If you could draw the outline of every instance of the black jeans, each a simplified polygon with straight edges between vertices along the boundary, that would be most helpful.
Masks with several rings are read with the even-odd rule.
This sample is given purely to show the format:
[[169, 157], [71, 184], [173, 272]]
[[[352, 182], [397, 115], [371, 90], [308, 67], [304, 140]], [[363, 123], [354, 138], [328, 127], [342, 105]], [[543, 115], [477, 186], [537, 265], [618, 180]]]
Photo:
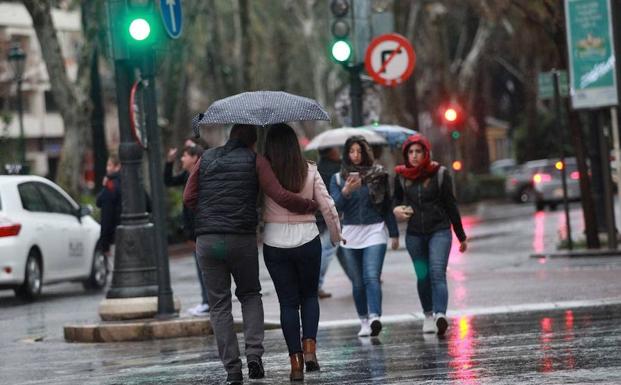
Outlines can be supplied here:
[[293, 248], [278, 248], [264, 245], [263, 252], [266, 265], [275, 286], [280, 305], [280, 316], [281, 326], [287, 345], [290, 354], [302, 352], [300, 333], [300, 314], [302, 321], [302, 339], [316, 339], [319, 319], [318, 285], [321, 262], [321, 243], [318, 235], [315, 239], [303, 245]]

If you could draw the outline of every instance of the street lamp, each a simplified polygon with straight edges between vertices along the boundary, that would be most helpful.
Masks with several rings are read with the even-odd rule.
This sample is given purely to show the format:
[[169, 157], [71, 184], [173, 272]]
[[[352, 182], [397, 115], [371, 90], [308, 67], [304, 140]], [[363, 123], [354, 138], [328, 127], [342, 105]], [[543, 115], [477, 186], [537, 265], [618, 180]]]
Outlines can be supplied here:
[[26, 167], [26, 156], [25, 143], [23, 119], [22, 94], [22, 86], [24, 69], [25, 69], [26, 56], [25, 52], [21, 49], [20, 45], [16, 41], [9, 50], [8, 59], [13, 71], [14, 79], [17, 84], [17, 97], [20, 132], [19, 150], [20, 152], [20, 161], [23, 171]]

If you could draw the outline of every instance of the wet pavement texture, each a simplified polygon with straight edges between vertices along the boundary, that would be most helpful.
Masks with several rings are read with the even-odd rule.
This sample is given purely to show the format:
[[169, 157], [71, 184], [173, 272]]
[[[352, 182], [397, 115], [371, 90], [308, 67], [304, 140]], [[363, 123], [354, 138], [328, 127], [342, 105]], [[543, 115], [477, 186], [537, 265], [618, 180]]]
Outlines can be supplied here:
[[[501, 315], [465, 316], [452, 318], [446, 338], [421, 334], [421, 321], [386, 324], [379, 338], [356, 338], [357, 327], [321, 328], [318, 337], [318, 356], [322, 372], [306, 374], [305, 384], [402, 384], [406, 383], [483, 384], [538, 384], [621, 383], [621, 305]], [[224, 383], [224, 371], [218, 358], [214, 337], [131, 343], [95, 344], [69, 344], [57, 339], [34, 342], [19, 341], [15, 343], [32, 345], [28, 354], [4, 354], [1, 360], [0, 375], [3, 384], [216, 384]], [[264, 361], [267, 377], [262, 380], [245, 380], [250, 384], [287, 384], [289, 371], [288, 357], [282, 334], [278, 330], [266, 332]]]
[[[619, 369], [619, 352], [609, 355], [611, 345], [620, 351], [619, 307], [588, 308], [596, 304], [621, 304], [621, 257], [538, 259], [529, 258], [530, 253], [554, 250], [564, 230], [563, 211], [534, 213], [532, 205], [482, 204], [464, 215], [464, 224], [470, 238], [469, 249], [464, 255], [453, 249], [447, 273], [449, 288], [449, 316], [452, 320], [451, 337], [443, 341], [426, 340], [419, 334], [421, 312], [412, 265], [401, 238], [401, 249], [387, 252], [383, 272], [383, 318], [387, 321], [405, 321], [404, 326], [389, 323], [379, 345], [358, 340], [353, 326], [335, 329], [334, 325], [350, 325], [357, 318], [351, 294], [351, 285], [335, 258], [328, 272], [324, 289], [333, 293], [333, 298], [321, 300], [320, 358], [325, 368], [322, 374], [308, 376], [306, 383], [408, 383], [412, 381], [469, 383], [571, 383], [590, 382], [621, 383], [621, 378], [606, 378]], [[84, 292], [80, 284], [44, 285], [42, 298], [36, 303], [25, 303], [15, 299], [10, 291], [0, 291], [0, 384], [42, 383], [77, 384], [218, 383], [222, 369], [215, 350], [213, 337], [125, 344], [69, 344], [62, 341], [63, 324], [98, 320], [97, 308], [104, 295]], [[189, 256], [172, 260], [170, 267], [173, 291], [182, 301], [182, 310], [195, 305], [200, 299], [194, 260]], [[264, 384], [288, 383], [288, 361], [280, 332], [268, 332], [266, 363], [271, 374]], [[266, 320], [279, 320], [279, 307], [271, 280], [262, 261], [260, 274]], [[584, 227], [579, 205], [574, 204], [571, 211], [573, 235], [581, 238]], [[519, 314], [527, 310], [559, 308], [573, 309], [573, 313], [557, 312], [525, 318]], [[233, 303], [234, 316], [241, 316], [239, 303]], [[486, 314], [512, 312], [509, 316], [482, 316]], [[547, 376], [545, 368], [552, 368], [553, 377]], [[357, 376], [350, 381], [345, 377], [353, 373]]]

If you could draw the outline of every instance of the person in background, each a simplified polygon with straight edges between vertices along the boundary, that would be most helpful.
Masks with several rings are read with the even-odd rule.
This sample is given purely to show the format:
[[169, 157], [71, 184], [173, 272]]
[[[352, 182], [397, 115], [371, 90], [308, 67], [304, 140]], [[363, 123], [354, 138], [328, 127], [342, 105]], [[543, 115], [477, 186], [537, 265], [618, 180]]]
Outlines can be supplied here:
[[[172, 148], [168, 151], [164, 174], [164, 183], [167, 187], [178, 186], [185, 186], [189, 176], [190, 172], [201, 156], [204, 150], [200, 145], [185, 147], [180, 159], [182, 171], [178, 175], [173, 175], [173, 166], [178, 152], [176, 148]], [[183, 204], [182, 212], [184, 236], [192, 245], [194, 259], [195, 259], [198, 277], [201, 290], [202, 302], [189, 309], [188, 313], [195, 316], [203, 316], [207, 315], [209, 311], [209, 307], [207, 291], [196, 255], [195, 245], [196, 237], [194, 231], [194, 217], [192, 211]]]
[[460, 215], [453, 192], [452, 179], [446, 168], [431, 160], [431, 145], [424, 136], [417, 134], [409, 137], [401, 147], [405, 164], [397, 166], [393, 197], [394, 213], [398, 220], [408, 222], [406, 238], [406, 247], [413, 262], [417, 279], [418, 293], [425, 317], [423, 324], [423, 333], [436, 333], [441, 336], [445, 334], [448, 327], [446, 316], [448, 296], [446, 273], [452, 240], [451, 225], [460, 243], [459, 252], [467, 251], [467, 238], [463, 228]]
[[108, 258], [110, 265], [114, 256], [115, 231], [120, 222], [122, 209], [121, 188], [120, 174], [121, 166], [120, 159], [116, 153], [111, 153], [108, 158], [106, 166], [106, 175], [102, 181], [102, 189], [98, 194], [96, 198], [96, 206], [101, 209], [100, 246], [103, 252]]
[[[321, 213], [317, 213], [317, 226], [319, 230], [322, 249], [321, 258], [321, 265], [319, 278], [318, 295], [320, 299], [332, 297], [332, 294], [324, 290], [323, 286], [328, 268], [338, 247], [338, 243], [334, 244], [331, 242], [329, 230]], [[341, 155], [338, 147], [332, 147], [319, 150], [319, 160], [317, 165], [317, 169], [323, 181], [325, 186], [329, 186], [331, 176], [340, 171], [341, 165]]]
[[388, 236], [384, 227], [388, 227], [392, 249], [396, 250], [399, 245], [399, 234], [397, 224], [392, 211], [388, 174], [381, 165], [374, 164], [373, 154], [367, 141], [361, 135], [348, 138], [345, 144], [341, 171], [332, 177], [330, 191], [338, 210], [343, 216], [343, 227], [342, 234], [348, 243], [342, 245], [348, 276], [351, 280], [354, 300], [361, 326], [358, 337], [377, 336], [383, 328], [380, 319], [382, 312], [382, 294], [380, 278], [387, 247]]

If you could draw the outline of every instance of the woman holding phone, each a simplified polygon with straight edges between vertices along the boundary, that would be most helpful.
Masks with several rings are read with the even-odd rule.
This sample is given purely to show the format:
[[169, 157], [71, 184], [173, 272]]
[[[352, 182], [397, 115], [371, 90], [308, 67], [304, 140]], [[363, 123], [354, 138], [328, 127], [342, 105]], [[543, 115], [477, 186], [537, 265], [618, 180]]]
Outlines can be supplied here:
[[446, 273], [452, 239], [451, 225], [460, 243], [459, 252], [465, 252], [467, 248], [467, 239], [462, 224], [460, 215], [453, 192], [452, 180], [446, 168], [431, 160], [431, 145], [425, 137], [417, 134], [409, 137], [403, 145], [402, 150], [405, 163], [394, 168], [397, 174], [394, 187], [394, 213], [399, 221], [408, 221], [406, 240], [406, 247], [413, 262], [417, 279], [418, 294], [425, 316], [423, 324], [423, 333], [434, 333], [444, 335], [448, 327], [446, 316], [448, 297]]
[[391, 200], [387, 172], [379, 165], [375, 164], [370, 146], [362, 136], [352, 136], [346, 140], [341, 171], [331, 177], [330, 190], [337, 209], [343, 216], [342, 235], [348, 242], [341, 245], [346, 263], [347, 274], [352, 282], [352, 290], [356, 308], [361, 324], [358, 337], [378, 336], [382, 328], [380, 318], [382, 311], [381, 305], [382, 297], [380, 277], [387, 246], [388, 236], [390, 236], [392, 249], [397, 249], [399, 245], [397, 222], [391, 209]]

